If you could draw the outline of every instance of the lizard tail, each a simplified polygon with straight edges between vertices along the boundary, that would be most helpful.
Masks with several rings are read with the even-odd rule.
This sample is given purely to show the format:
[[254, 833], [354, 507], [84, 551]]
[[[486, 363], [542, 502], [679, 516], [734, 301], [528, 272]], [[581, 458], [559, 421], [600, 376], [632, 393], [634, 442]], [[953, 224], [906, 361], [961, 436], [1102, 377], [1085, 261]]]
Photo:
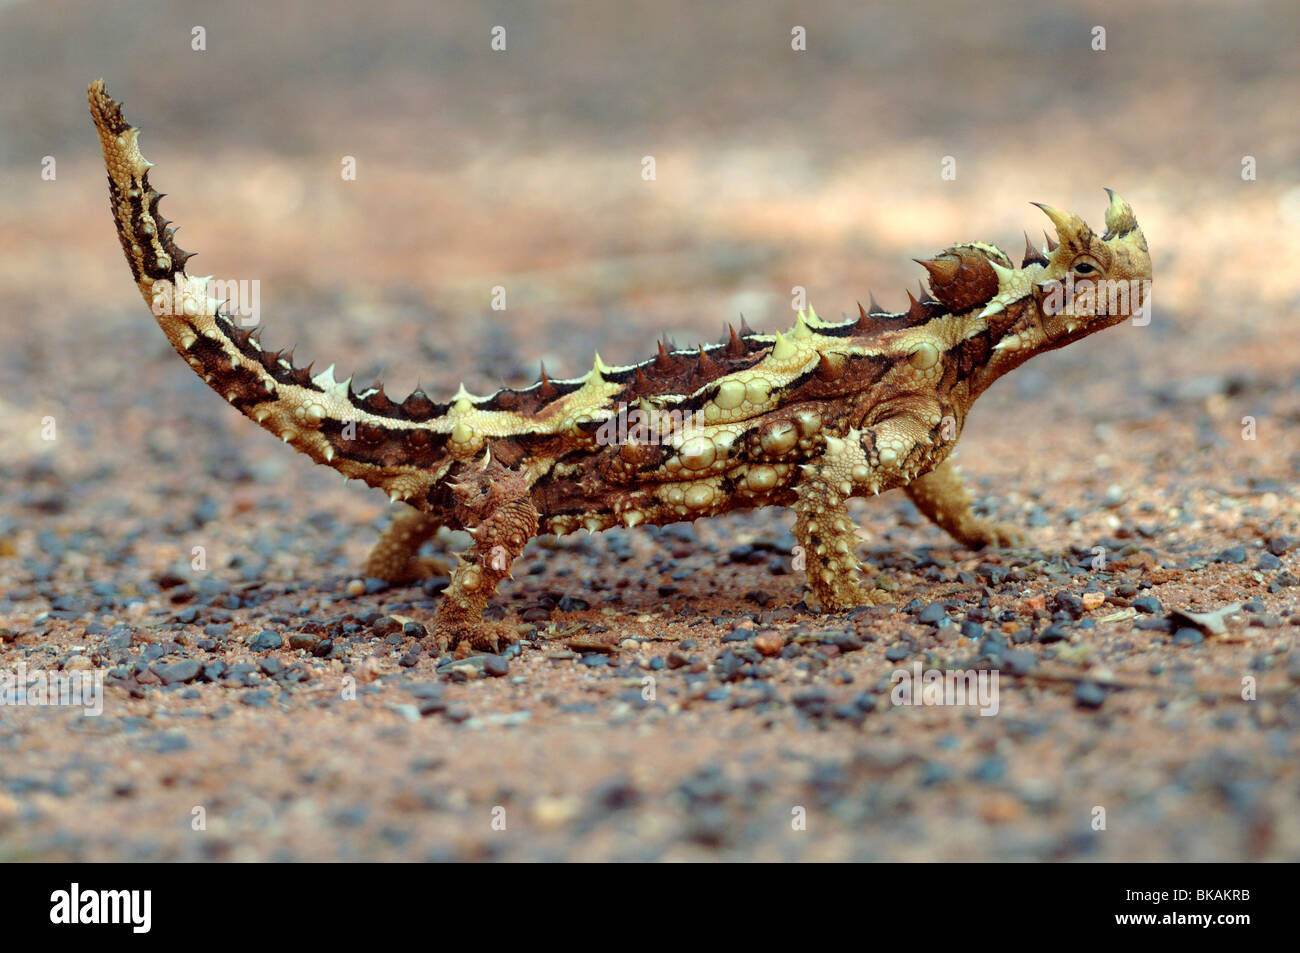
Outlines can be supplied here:
[[209, 292], [225, 287], [225, 283], [186, 274], [185, 263], [193, 256], [176, 245], [171, 224], [157, 211], [162, 196], [149, 183], [150, 164], [138, 149], [139, 130], [125, 121], [121, 107], [97, 79], [88, 89], [89, 109], [98, 132], [108, 174], [111, 207], [119, 239], [140, 292], [174, 348], [213, 389], [247, 417], [318, 462], [386, 491], [392, 501], [404, 500], [416, 506], [432, 505], [437, 485], [450, 467], [448, 405], [437, 404], [418, 390], [398, 404], [387, 397], [380, 386], [357, 394], [350, 380], [335, 381], [332, 367], [313, 376], [311, 367], [295, 367], [291, 352], [263, 350], [256, 329], [243, 328]]

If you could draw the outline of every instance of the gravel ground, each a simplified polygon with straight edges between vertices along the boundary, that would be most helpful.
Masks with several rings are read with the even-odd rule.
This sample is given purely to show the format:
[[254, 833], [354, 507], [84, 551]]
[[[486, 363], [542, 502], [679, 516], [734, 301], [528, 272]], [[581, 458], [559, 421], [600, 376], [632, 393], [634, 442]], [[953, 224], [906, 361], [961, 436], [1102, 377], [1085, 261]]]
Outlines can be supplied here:
[[[942, 68], [908, 79], [897, 67], [910, 44], [954, 50], [956, 38], [912, 11], [907, 34], [853, 26], [865, 48], [810, 73], [732, 85], [709, 72], [691, 109], [646, 109], [616, 51], [633, 24], [594, 23], [605, 59], [570, 60], [543, 85], [537, 52], [520, 29], [516, 89], [492, 89], [495, 121], [465, 104], [484, 66], [467, 54], [429, 81], [419, 50], [401, 45], [383, 68], [335, 62], [336, 95], [305, 84], [308, 39], [285, 40], [280, 86], [261, 104], [238, 69], [285, 36], [220, 4], [208, 15], [216, 46], [197, 74], [160, 57], [174, 88], [144, 75], [116, 13], [84, 25], [70, 6], [10, 8], [0, 63], [32, 66], [3, 108], [21, 134], [9, 151], [0, 244], [0, 676], [103, 672], [103, 714], [36, 705], [0, 708], [0, 860], [1300, 860], [1300, 381], [1294, 335], [1297, 241], [1296, 157], [1281, 140], [1300, 74], [1277, 32], [1225, 33], [1213, 18], [1165, 23], [1159, 6], [1115, 20], [1107, 79], [1042, 93], [1041, 112], [934, 111], [953, 75]], [[132, 289], [112, 233], [81, 89], [102, 71], [137, 123], [185, 245], [218, 274], [261, 276], [270, 342], [405, 389], [485, 391], [529, 380], [540, 358], [553, 374], [581, 374], [595, 345], [611, 364], [641, 358], [661, 328], [695, 341], [741, 310], [757, 329], [788, 325], [787, 288], [803, 283], [824, 315], [918, 278], [908, 260], [958, 239], [995, 240], [1016, 251], [1041, 199], [1100, 218], [1103, 184], [1122, 190], [1144, 224], [1156, 262], [1156, 316], [1035, 360], [981, 398], [957, 453], [987, 512], [1028, 527], [1026, 549], [974, 552], [955, 546], [897, 493], [858, 507], [865, 555], [896, 604], [829, 616], [804, 605], [788, 511], [768, 510], [673, 527], [534, 541], [496, 603], [522, 640], [500, 657], [436, 658], [421, 646], [445, 580], [392, 589], [354, 576], [390, 509], [380, 497], [298, 457], [225, 406], [170, 351]], [[991, 94], [1023, 88], [998, 42], [1025, 56], [1092, 15], [1077, 10], [995, 39], [972, 12], [960, 35], [985, 38], [977, 88]], [[918, 667], [997, 674], [996, 707], [896, 704], [895, 675]], [[1095, 92], [1120, 90], [1126, 122], [1094, 161], [1095, 125], [1070, 127], [1026, 157], [1043, 117], [1089, 116]], [[414, 7], [396, 3], [371, 25], [331, 5], [308, 38], [366, 51], [382, 25], [418, 21]], [[971, 165], [954, 186], [900, 172], [952, 151]], [[647, 148], [659, 149], [661, 187], [648, 201], [635, 165]], [[808, 103], [808, 147], [794, 146], [778, 115]], [[59, 156], [59, 180], [34, 189], [26, 180], [47, 148]], [[337, 154], [383, 172], [338, 189]], [[420, 82], [457, 90], [426, 125]], [[35, 66], [59, 22], [75, 56]], [[876, 138], [853, 118], [865, 100], [890, 133]], [[647, 42], [680, 34], [668, 15], [641, 26]], [[462, 10], [438, 27], [444, 39], [479, 28]], [[1254, 149], [1265, 173], [1243, 186], [1238, 159]], [[1287, 5], [1248, 7], [1256, 23], [1295, 15]], [[486, 288], [508, 286], [509, 310], [487, 311]], [[755, 50], [763, 18], [748, 18], [736, 41]], [[837, 11], [826, 8], [809, 36], [833, 34]], [[548, 113], [522, 86], [557, 91]], [[1212, 124], [1218, 151], [1187, 147]], [[194, 128], [186, 111], [210, 109], [214, 122]], [[1188, 101], [1204, 108], [1193, 121], [1172, 119]], [[1125, 74], [1168, 82], [1119, 88]], [[1071, 60], [1062, 78], [1093, 75]]]

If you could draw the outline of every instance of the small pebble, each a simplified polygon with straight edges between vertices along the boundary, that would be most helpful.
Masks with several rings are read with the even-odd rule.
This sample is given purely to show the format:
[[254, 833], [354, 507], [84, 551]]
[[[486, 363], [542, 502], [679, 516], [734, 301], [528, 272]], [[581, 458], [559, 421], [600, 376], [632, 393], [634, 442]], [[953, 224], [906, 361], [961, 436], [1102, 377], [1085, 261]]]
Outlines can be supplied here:
[[200, 675], [202, 667], [198, 661], [191, 659], [183, 659], [171, 664], [154, 666], [152, 670], [162, 683], [167, 685], [192, 681]]
[[1105, 603], [1105, 593], [1094, 591], [1085, 592], [1080, 596], [1080, 600], [1084, 608], [1089, 611], [1095, 610]]
[[283, 640], [279, 633], [269, 630], [263, 630], [251, 639], [249, 643], [250, 648], [256, 651], [265, 651], [282, 648], [283, 644]]
[[1077, 685], [1074, 695], [1074, 699], [1077, 707], [1089, 709], [1100, 709], [1106, 701], [1106, 693], [1104, 689], [1090, 682], [1082, 682]]

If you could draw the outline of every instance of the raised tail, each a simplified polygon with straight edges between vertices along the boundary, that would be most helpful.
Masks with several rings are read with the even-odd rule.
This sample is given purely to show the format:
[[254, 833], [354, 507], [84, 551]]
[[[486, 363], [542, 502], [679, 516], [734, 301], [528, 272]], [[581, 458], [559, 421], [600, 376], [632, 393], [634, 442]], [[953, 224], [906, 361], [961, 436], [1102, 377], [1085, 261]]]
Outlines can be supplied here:
[[448, 405], [438, 405], [418, 390], [398, 404], [385, 396], [381, 387], [357, 394], [348, 380], [335, 381], [332, 367], [313, 376], [311, 367], [295, 367], [289, 354], [264, 350], [257, 339], [258, 330], [241, 328], [209, 292], [215, 288], [211, 277], [187, 276], [184, 266], [191, 255], [174, 244], [174, 230], [157, 209], [162, 195], [149, 184], [150, 164], [138, 149], [139, 130], [125, 122], [121, 107], [97, 79], [88, 89], [90, 110], [99, 135], [108, 174], [111, 206], [120, 242], [140, 292], [175, 349], [213, 389], [246, 416], [318, 462], [385, 490], [390, 498], [425, 507], [438, 504], [438, 484], [452, 463], [445, 447], [454, 422], [447, 417]]

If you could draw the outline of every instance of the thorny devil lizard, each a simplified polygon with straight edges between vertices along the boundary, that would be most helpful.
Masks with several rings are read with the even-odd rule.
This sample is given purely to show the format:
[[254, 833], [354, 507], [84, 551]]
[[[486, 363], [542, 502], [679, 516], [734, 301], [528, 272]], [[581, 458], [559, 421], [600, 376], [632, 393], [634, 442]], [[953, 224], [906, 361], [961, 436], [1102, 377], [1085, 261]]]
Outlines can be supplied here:
[[[458, 561], [436, 615], [433, 636], [440, 648], [498, 650], [504, 627], [483, 620], [485, 605], [531, 537], [685, 521], [748, 507], [793, 506], [810, 590], [829, 611], [889, 601], [888, 593], [860, 585], [855, 529], [846, 500], [901, 487], [926, 516], [965, 546], [1006, 545], [1020, 539], [1016, 528], [977, 517], [950, 457], [973, 401], [997, 379], [1037, 354], [1060, 347], [1144, 312], [1152, 272], [1147, 243], [1128, 204], [1112, 192], [1100, 238], [1080, 217], [1040, 204], [1058, 233], [1041, 251], [1028, 244], [1020, 269], [993, 244], [958, 243], [923, 264], [931, 287], [903, 313], [886, 314], [874, 302], [854, 320], [827, 323], [810, 309], [785, 333], [757, 334], [745, 325], [722, 343], [689, 351], [660, 345], [656, 358], [626, 367], [596, 366], [579, 380], [548, 379], [481, 398], [461, 389], [449, 402], [436, 402], [418, 389], [398, 403], [377, 387], [358, 392], [329, 369], [314, 375], [281, 352], [267, 350], [207, 293], [210, 278], [190, 276], [150, 181], [137, 134], [99, 80], [89, 87], [89, 102], [107, 166], [112, 211], [123, 250], [139, 288], [176, 351], [232, 406], [302, 452], [407, 504], [367, 557], [366, 575], [406, 583], [441, 570], [417, 550], [442, 526], [468, 531], [474, 544]], [[630, 409], [640, 411], [638, 439], [609, 440], [610, 426]]]

